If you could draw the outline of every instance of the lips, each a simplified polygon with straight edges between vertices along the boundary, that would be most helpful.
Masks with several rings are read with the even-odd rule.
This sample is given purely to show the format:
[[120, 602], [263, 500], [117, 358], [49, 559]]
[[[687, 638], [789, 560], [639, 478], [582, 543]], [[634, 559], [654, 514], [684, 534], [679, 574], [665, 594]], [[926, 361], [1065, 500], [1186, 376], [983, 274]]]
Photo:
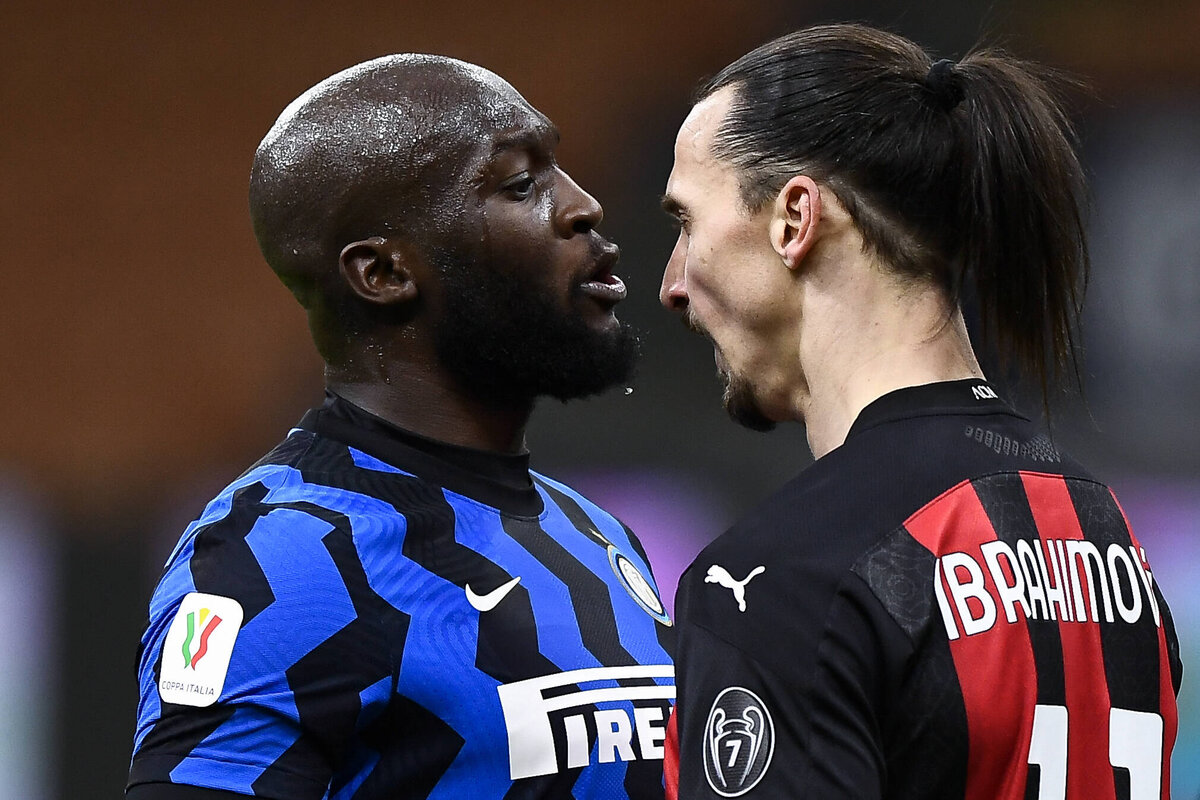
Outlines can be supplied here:
[[605, 249], [597, 260], [595, 269], [578, 285], [582, 293], [603, 304], [614, 305], [625, 299], [627, 295], [627, 289], [620, 277], [614, 274], [612, 270], [619, 258], [619, 250], [615, 245]]

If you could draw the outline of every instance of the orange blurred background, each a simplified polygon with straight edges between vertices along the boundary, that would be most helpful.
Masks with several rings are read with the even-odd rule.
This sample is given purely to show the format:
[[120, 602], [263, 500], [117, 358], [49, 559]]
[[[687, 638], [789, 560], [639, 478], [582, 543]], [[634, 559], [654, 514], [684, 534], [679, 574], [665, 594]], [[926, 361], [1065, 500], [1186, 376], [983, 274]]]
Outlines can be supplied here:
[[[540, 408], [529, 435], [535, 468], [573, 481], [627, 517], [649, 520], [643, 540], [660, 539], [670, 587], [681, 563], [756, 498], [809, 462], [801, 428], [765, 437], [738, 430], [723, 418], [709, 350], [656, 307], [657, 284], [674, 236], [656, 206], [670, 166], [672, 140], [696, 83], [753, 46], [804, 24], [851, 18], [893, 28], [947, 57], [961, 55], [982, 35], [1085, 78], [1095, 95], [1076, 98], [1085, 157], [1094, 177], [1096, 272], [1088, 320], [1088, 408], [1073, 406], [1061, 436], [1116, 486], [1155, 563], [1193, 662], [1200, 662], [1200, 596], [1187, 579], [1200, 560], [1200, 394], [1200, 50], [1200, 3], [928, 2], [900, 9], [887, 2], [610, 2], [602, 5], [480, 2], [39, 3], [9, 0], [0, 7], [0, 237], [7, 290], [0, 326], [6, 393], [17, 405], [0, 432], [0, 555], [15, 553], [0, 570], [0, 634], [17, 653], [0, 662], [0, 695], [0, 796], [84, 798], [119, 795], [131, 746], [136, 645], [150, 588], [173, 541], [206, 499], [269, 447], [321, 396], [320, 367], [299, 308], [261, 261], [249, 224], [245, 191], [253, 150], [280, 110], [301, 91], [343, 67], [389, 52], [432, 51], [483, 64], [506, 78], [563, 130], [560, 161], [607, 209], [603, 230], [623, 245], [621, 272], [631, 287], [626, 317], [646, 333], [646, 356], [634, 394]], [[1176, 777], [1177, 796], [1200, 797], [1199, 692], [1186, 694]], [[690, 515], [662, 515], [664, 501], [693, 504]], [[629, 486], [661, 487], [635, 508]]]

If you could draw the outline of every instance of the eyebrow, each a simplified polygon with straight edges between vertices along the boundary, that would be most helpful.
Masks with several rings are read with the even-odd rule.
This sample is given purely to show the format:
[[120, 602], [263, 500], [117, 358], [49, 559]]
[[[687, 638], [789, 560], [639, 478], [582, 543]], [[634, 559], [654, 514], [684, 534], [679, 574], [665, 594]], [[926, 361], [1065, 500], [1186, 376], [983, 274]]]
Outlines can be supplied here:
[[539, 148], [552, 149], [559, 143], [561, 136], [557, 127], [552, 124], [541, 124], [531, 128], [526, 128], [502, 135], [495, 141], [492, 150], [493, 155], [512, 149], [535, 149]]

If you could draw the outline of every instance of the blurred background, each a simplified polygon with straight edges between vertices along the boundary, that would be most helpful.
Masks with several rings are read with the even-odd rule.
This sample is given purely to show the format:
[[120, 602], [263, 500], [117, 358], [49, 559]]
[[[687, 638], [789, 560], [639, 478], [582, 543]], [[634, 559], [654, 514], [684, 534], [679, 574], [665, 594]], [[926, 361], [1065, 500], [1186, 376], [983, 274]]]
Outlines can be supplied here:
[[[507, 78], [564, 132], [559, 160], [607, 208], [603, 229], [623, 246], [621, 272], [632, 291], [623, 316], [645, 332], [646, 356], [632, 395], [617, 391], [585, 403], [541, 405], [529, 435], [534, 467], [570, 482], [624, 518], [648, 545], [666, 598], [695, 552], [751, 504], [810, 462], [799, 425], [766, 436], [739, 430], [720, 411], [710, 348], [658, 308], [655, 291], [674, 236], [657, 204], [670, 168], [672, 140], [697, 83], [751, 47], [794, 28], [821, 21], [863, 20], [909, 35], [940, 56], [961, 56], [980, 36], [1080, 76], [1094, 88], [1074, 104], [1093, 187], [1094, 273], [1086, 322], [1086, 403], [1063, 403], [1056, 436], [1116, 488], [1171, 604], [1189, 666], [1200, 666], [1200, 359], [1200, 3], [1034, 0], [887, 2], [610, 0], [604, 4], [419, 1], [413, 2], [70, 3], [8, 0], [0, 5], [0, 254], [5, 287], [0, 326], [4, 394], [16, 404], [0, 442], [0, 797], [34, 800], [119, 797], [124, 786], [136, 700], [134, 661], [149, 592], [176, 537], [209, 497], [277, 441], [322, 394], [320, 370], [300, 309], [263, 264], [252, 237], [245, 200], [254, 147], [286, 103], [321, 78], [364, 59], [399, 51], [434, 51], [483, 64]], [[1200, 798], [1200, 679], [1193, 671], [1184, 687], [1173, 780], [1176, 798]]]

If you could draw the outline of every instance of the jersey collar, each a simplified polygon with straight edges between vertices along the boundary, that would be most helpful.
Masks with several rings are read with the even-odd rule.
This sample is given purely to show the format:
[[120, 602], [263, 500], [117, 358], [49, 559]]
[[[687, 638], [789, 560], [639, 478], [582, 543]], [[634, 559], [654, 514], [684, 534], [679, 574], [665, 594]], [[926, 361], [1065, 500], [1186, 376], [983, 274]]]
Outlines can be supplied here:
[[335, 440], [447, 489], [513, 515], [538, 516], [543, 509], [543, 503], [529, 472], [529, 454], [501, 454], [445, 443], [402, 428], [372, 414], [331, 392], [327, 392], [324, 406], [310, 410], [300, 422], [300, 427]]
[[878, 425], [897, 420], [925, 416], [950, 415], [983, 415], [1001, 413], [1027, 419], [1009, 406], [990, 383], [982, 379], [975, 378], [905, 387], [888, 393], [875, 400], [862, 410], [848, 432], [847, 440]]

